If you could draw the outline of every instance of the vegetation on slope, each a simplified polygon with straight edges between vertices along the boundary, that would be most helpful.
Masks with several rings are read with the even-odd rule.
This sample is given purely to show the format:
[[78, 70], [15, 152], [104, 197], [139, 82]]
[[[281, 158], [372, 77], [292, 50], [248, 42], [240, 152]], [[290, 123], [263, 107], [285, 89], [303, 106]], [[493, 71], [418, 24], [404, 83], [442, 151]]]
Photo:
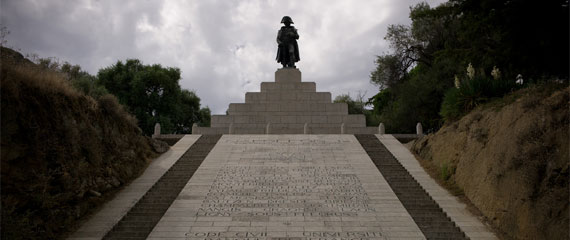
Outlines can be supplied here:
[[77, 90], [96, 99], [106, 94], [113, 94], [126, 109], [130, 113], [136, 117], [138, 125], [146, 136], [153, 135], [154, 126], [157, 122], [161, 124], [162, 133], [175, 133], [182, 134], [191, 133], [192, 124], [196, 123], [202, 126], [209, 126], [211, 115], [209, 107], [200, 108], [200, 99], [194, 92], [181, 88], [179, 82], [181, 73], [179, 68], [163, 67], [159, 64], [145, 65], [138, 59], [130, 59], [125, 62], [119, 61], [113, 65], [99, 70], [98, 74], [94, 76], [82, 70], [79, 65], [73, 65], [66, 62], [62, 64], [54, 58], [37, 58], [35, 61], [41, 68], [61, 73], [64, 78]]
[[520, 90], [477, 108], [457, 121], [449, 122], [436, 133], [423, 137], [414, 143], [412, 150], [426, 169], [431, 170], [432, 177], [438, 179], [453, 192], [463, 192], [468, 199], [499, 232], [507, 239], [568, 239], [569, 218], [568, 213], [569, 148], [570, 118], [568, 106], [570, 88], [561, 89], [560, 83], [535, 86]]
[[74, 226], [80, 219], [99, 205], [116, 190], [138, 176], [150, 160], [157, 155], [153, 150], [149, 138], [142, 135], [135, 118], [128, 113], [113, 95], [104, 95], [95, 99], [80, 92], [73, 88], [64, 74], [40, 67], [23, 58], [21, 54], [3, 47], [1, 53], [1, 163], [1, 239], [56, 239]]
[[371, 81], [380, 87], [380, 92], [368, 101], [373, 105], [373, 112], [389, 133], [412, 133], [416, 123], [420, 121], [429, 134], [414, 143], [413, 149], [428, 171], [436, 169], [434, 176], [455, 193], [463, 193], [506, 238], [525, 239], [568, 239], [568, 142], [569, 138], [568, 101], [568, 25], [568, 0], [547, 1], [541, 4], [524, 0], [503, 1], [489, 0], [451, 0], [433, 9], [426, 3], [420, 3], [410, 8], [411, 25], [389, 25], [385, 39], [390, 43], [391, 51], [376, 57], [376, 68], [371, 74]]
[[[500, 70], [500, 80], [506, 86], [514, 84], [520, 73], [525, 86], [529, 83], [538, 83], [550, 79], [568, 81], [569, 13], [567, 0], [554, 0], [537, 4], [533, 1], [521, 0], [502, 1], [492, 0], [452, 0], [432, 9], [427, 3], [421, 3], [412, 7], [410, 13], [411, 25], [389, 25], [385, 39], [390, 43], [391, 51], [380, 55], [376, 60], [376, 68], [371, 74], [371, 81], [380, 87], [380, 92], [368, 101], [374, 106], [374, 112], [385, 125], [388, 133], [412, 133], [417, 122], [421, 122], [427, 132], [434, 132], [442, 126], [446, 116], [439, 115], [444, 99], [444, 95], [455, 88], [456, 79], [466, 83], [466, 68], [472, 65], [472, 73], [480, 80], [473, 83], [489, 82], [498, 79], [490, 73]], [[480, 88], [481, 91], [464, 92], [458, 101], [472, 101], [476, 105], [508, 94], [512, 88], [496, 88], [489, 91]], [[456, 118], [470, 111], [471, 107], [458, 112]]]
[[139, 122], [139, 126], [147, 136], [152, 134], [156, 123], [161, 123], [161, 128], [163, 133], [191, 133], [192, 126], [195, 122], [201, 126], [209, 126], [211, 113], [208, 107], [200, 108], [200, 98], [192, 91], [181, 89], [179, 83], [181, 71], [177, 68], [163, 67], [159, 64], [149, 65], [142, 64], [139, 60], [133, 59], [129, 59], [124, 63], [120, 61], [113, 65], [99, 70], [96, 82], [99, 86], [104, 86], [107, 90], [118, 98], [119, 102], [127, 106], [130, 112], [135, 115]]

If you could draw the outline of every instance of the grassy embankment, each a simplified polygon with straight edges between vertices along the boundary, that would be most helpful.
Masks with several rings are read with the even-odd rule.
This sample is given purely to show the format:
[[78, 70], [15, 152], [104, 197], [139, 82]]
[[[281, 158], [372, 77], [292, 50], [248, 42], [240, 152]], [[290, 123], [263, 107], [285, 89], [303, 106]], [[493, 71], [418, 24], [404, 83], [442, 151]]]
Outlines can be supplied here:
[[569, 218], [568, 214], [569, 138], [569, 88], [563, 84], [544, 84], [520, 90], [478, 107], [457, 121], [448, 123], [437, 132], [417, 140], [410, 148], [422, 165], [437, 181], [455, 195], [462, 196], [495, 228], [503, 239], [568, 239]]
[[96, 100], [79, 92], [72, 87], [62, 74], [41, 69], [18, 53], [10, 49], [2, 48], [1, 53], [1, 193], [1, 239], [54, 239], [63, 237], [66, 233], [75, 228], [81, 220], [113, 195], [116, 191], [139, 175], [157, 154], [152, 148], [149, 138], [142, 135], [135, 118], [128, 114], [112, 95], [103, 96]]

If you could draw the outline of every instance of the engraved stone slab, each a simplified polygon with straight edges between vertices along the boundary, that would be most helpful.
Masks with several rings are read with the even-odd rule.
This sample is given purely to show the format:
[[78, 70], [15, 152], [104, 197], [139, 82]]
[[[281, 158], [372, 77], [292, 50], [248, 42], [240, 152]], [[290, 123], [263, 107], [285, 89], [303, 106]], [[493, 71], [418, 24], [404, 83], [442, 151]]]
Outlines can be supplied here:
[[286, 240], [381, 239], [426, 239], [353, 135], [224, 135], [207, 157], [150, 235], [148, 239], [163, 238], [224, 240], [235, 239], [259, 240], [280, 239]]

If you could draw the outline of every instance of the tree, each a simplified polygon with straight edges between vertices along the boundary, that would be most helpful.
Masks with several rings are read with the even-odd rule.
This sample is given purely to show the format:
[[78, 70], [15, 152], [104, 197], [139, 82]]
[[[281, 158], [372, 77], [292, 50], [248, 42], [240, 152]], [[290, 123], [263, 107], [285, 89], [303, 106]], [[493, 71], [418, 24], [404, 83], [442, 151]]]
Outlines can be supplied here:
[[103, 86], [97, 84], [97, 78], [85, 71], [78, 65], [73, 65], [68, 62], [61, 63], [58, 59], [53, 57], [49, 58], [42, 58], [36, 57], [34, 60], [37, 65], [42, 68], [45, 69], [61, 73], [65, 76], [63, 77], [68, 80], [74, 88], [83, 93], [94, 98], [94, 99], [98, 99], [102, 96], [108, 94], [107, 89]]
[[[433, 9], [426, 3], [420, 3], [410, 8], [411, 26], [390, 25], [385, 38], [390, 44], [390, 51], [377, 57], [376, 67], [370, 76], [371, 82], [379, 86], [380, 93], [369, 100], [380, 120], [385, 123], [387, 130], [407, 132], [413, 132], [413, 127], [418, 120], [428, 129], [437, 130], [442, 123], [440, 111], [444, 94], [454, 86], [454, 78], [465, 74], [465, 67], [470, 63], [475, 66], [477, 75], [484, 80], [495, 67], [501, 68], [502, 79], [507, 82], [498, 84], [508, 86], [515, 81], [516, 75], [521, 74], [530, 82], [538, 82], [546, 78], [558, 78], [568, 80], [568, 0], [549, 1], [541, 4], [526, 0], [499, 1], [495, 0], [451, 0]], [[492, 97], [499, 97], [501, 91], [495, 91]]]
[[362, 98], [355, 100], [352, 99], [349, 94], [342, 94], [337, 96], [336, 96], [334, 100], [332, 101], [335, 103], [346, 103], [348, 106], [348, 113], [351, 114], [364, 114], [364, 107], [365, 103], [362, 100]]
[[369, 103], [363, 102], [364, 94], [359, 93], [356, 98], [357, 99], [352, 99], [349, 94], [343, 94], [336, 96], [333, 102], [336, 103], [346, 103], [348, 107], [348, 114], [361, 114], [365, 115], [366, 119], [366, 126], [378, 126], [379, 122], [371, 110], [364, 108]]
[[163, 131], [170, 133], [190, 133], [193, 124], [198, 123], [209, 122], [209, 110], [202, 113], [200, 107], [200, 98], [193, 92], [186, 90], [182, 90], [179, 83], [181, 73], [179, 68], [162, 67], [160, 64], [148, 65], [143, 65], [139, 60], [133, 59], [129, 59], [124, 63], [120, 61], [109, 67], [99, 70], [98, 75], [98, 84], [105, 86], [110, 92], [116, 96], [122, 104], [126, 106], [131, 113], [135, 115], [139, 122], [139, 126], [145, 134], [149, 135], [153, 133], [154, 125], [159, 122]]

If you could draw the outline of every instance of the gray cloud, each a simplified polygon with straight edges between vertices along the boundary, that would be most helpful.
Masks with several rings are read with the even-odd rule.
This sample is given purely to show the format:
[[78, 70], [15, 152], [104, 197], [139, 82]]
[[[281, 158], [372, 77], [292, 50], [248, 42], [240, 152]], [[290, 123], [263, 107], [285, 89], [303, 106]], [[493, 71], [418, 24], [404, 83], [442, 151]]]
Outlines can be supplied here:
[[[224, 113], [230, 102], [243, 102], [246, 91], [258, 91], [262, 81], [273, 81], [274, 71], [281, 66], [275, 62], [276, 45], [275, 39], [281, 17], [285, 15], [291, 16], [299, 30], [301, 59], [298, 65], [303, 74], [303, 81], [313, 81], [317, 83], [317, 91], [330, 91], [334, 96], [349, 92], [353, 97], [359, 92], [365, 93], [368, 98], [377, 92], [377, 87], [369, 83], [369, 74], [374, 68], [374, 57], [389, 50], [384, 38], [388, 24], [409, 24], [409, 7], [420, 2], [415, 0], [353, 1], [349, 0], [339, 1], [296, 0], [292, 1], [262, 0], [222, 1], [114, 1], [110, 0], [92, 1], [88, 0], [78, 1], [54, 0], [50, 1], [14, 0], [1, 0], [0, 20], [11, 32], [8, 38], [8, 45], [27, 53], [35, 53], [42, 57], [54, 57], [80, 65], [94, 75], [99, 69], [129, 58], [138, 58], [146, 64], [160, 63], [164, 66], [177, 67], [182, 70], [181, 87], [196, 91], [204, 106], [208, 106], [217, 114]], [[443, 0], [432, 0], [427, 2], [432, 6], [438, 5]]]

